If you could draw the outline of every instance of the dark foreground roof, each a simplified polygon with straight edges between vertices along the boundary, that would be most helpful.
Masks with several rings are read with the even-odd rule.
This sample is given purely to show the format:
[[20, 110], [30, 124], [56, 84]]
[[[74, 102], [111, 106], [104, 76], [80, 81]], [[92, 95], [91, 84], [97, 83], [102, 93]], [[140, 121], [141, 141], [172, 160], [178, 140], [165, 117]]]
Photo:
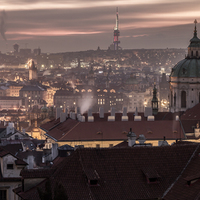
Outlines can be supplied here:
[[[185, 179], [189, 176], [198, 176], [195, 174], [199, 169], [200, 160], [199, 155], [200, 151], [199, 144], [193, 144], [188, 144], [159, 147], [118, 148], [108, 149], [77, 149], [70, 157], [62, 158], [60, 162], [56, 164], [55, 169], [49, 179], [50, 180], [53, 192], [56, 183], [61, 183], [64, 187], [69, 199], [69, 200], [96, 199], [94, 200], [111, 199], [115, 200], [130, 199], [192, 199], [200, 194], [200, 180], [198, 184], [198, 190], [194, 187], [188, 187]], [[37, 188], [35, 187], [25, 192], [19, 191], [15, 192], [24, 199], [34, 200], [39, 198]], [[36, 186], [44, 190], [45, 180]], [[21, 176], [29, 174], [22, 171]], [[90, 185], [90, 180], [97, 180], [91, 184]], [[175, 192], [177, 198], [172, 197]], [[32, 171], [31, 175], [32, 177], [34, 172]], [[173, 185], [176, 190], [173, 190]], [[26, 175], [24, 178], [28, 178]]]

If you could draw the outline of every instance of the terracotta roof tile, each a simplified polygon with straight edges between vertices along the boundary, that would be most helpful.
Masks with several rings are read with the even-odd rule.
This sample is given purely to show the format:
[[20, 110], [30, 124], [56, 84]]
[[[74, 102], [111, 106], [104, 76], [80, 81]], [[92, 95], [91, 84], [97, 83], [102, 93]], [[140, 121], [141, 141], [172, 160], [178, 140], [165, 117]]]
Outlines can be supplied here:
[[[199, 169], [200, 160], [198, 154], [200, 152], [198, 144], [189, 144], [187, 145], [179, 145], [160, 147], [122, 148], [100, 149], [78, 149], [70, 156], [66, 158], [56, 166], [56, 170], [51, 174], [50, 179], [52, 188], [55, 187], [56, 182], [60, 182], [64, 187], [69, 198], [74, 200], [87, 199], [114, 199], [155, 199], [162, 198], [163, 195], [170, 187], [185, 168], [196, 150], [196, 154], [191, 164], [181, 180], [189, 174], [197, 172]], [[34, 200], [39, 198], [36, 187], [28, 191], [19, 193], [25, 199]], [[181, 187], [176, 192], [180, 192], [178, 198], [170, 198], [173, 199], [185, 199], [181, 196], [184, 195], [189, 199], [191, 194], [185, 192], [188, 188], [184, 180]], [[94, 178], [95, 176], [91, 175], [95, 170], [98, 175], [98, 186], [91, 186], [88, 184], [87, 177]], [[147, 182], [146, 176], [142, 170], [146, 169], [145, 172], [150, 173], [149, 177], [156, 175], [159, 176], [159, 181], [152, 184]], [[44, 189], [45, 182], [43, 182], [37, 186]], [[199, 191], [199, 186], [198, 188], [198, 192], [193, 195], [197, 195]]]
[[81, 141], [96, 140], [123, 140], [127, 139], [127, 134], [123, 134], [128, 132], [132, 127], [133, 132], [135, 132], [137, 136], [143, 134], [147, 140], [154, 139], [163, 139], [164, 135], [168, 139], [173, 139], [182, 138], [186, 137], [183, 134], [179, 121], [165, 120], [167, 121], [113, 121], [115, 122], [109, 121], [80, 122], [71, 119], [67, 119], [67, 120], [60, 124], [54, 128], [47, 132], [47, 135], [54, 138], [58, 141], [76, 141], [83, 140]]

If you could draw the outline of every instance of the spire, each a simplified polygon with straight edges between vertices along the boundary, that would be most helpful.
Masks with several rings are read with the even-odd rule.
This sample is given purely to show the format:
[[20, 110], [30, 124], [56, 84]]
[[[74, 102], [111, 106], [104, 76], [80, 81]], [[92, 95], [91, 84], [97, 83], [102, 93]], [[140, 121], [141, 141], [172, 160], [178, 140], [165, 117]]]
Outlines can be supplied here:
[[116, 7], [116, 25], [115, 30], [118, 30], [118, 7]]
[[194, 36], [195, 37], [197, 37], [197, 29], [196, 28], [197, 20], [195, 19], [194, 23], [195, 23]]
[[153, 115], [156, 115], [158, 112], [158, 104], [157, 91], [155, 82], [154, 82], [153, 97], [151, 103], [152, 101], [152, 111]]

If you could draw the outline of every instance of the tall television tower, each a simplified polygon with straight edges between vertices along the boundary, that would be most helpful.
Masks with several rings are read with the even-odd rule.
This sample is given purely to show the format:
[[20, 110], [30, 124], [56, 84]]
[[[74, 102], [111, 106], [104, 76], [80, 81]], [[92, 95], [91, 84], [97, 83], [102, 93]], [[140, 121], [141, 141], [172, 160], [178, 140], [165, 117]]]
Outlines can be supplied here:
[[114, 29], [114, 42], [113, 40], [114, 46], [114, 50], [118, 50], [118, 45], [120, 42], [118, 39], [118, 38], [120, 35], [120, 33], [118, 29], [119, 22], [118, 17], [118, 6], [116, 9], [116, 25]]

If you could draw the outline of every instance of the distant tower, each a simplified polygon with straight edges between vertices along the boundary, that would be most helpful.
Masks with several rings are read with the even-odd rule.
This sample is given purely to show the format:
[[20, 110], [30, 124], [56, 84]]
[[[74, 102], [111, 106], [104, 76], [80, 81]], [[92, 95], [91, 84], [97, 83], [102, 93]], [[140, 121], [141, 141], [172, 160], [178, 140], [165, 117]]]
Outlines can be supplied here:
[[29, 68], [29, 80], [36, 80], [37, 78], [37, 67], [36, 69], [35, 65], [33, 60]]
[[113, 42], [114, 46], [114, 50], [118, 50], [118, 45], [120, 42], [118, 39], [118, 38], [120, 35], [120, 33], [118, 29], [119, 22], [118, 17], [118, 6], [116, 9], [116, 25], [114, 29], [114, 41]]
[[18, 44], [14, 44], [13, 46], [14, 50], [14, 52], [18, 53], [19, 47], [19, 45]]
[[95, 85], [95, 81], [94, 74], [93, 67], [92, 65], [90, 70], [87, 78], [88, 78], [88, 85], [90, 85], [94, 86]]
[[157, 115], [158, 111], [158, 101], [157, 94], [157, 90], [155, 86], [155, 85], [154, 83], [153, 96], [151, 103], [152, 101], [152, 113], [153, 115]]

